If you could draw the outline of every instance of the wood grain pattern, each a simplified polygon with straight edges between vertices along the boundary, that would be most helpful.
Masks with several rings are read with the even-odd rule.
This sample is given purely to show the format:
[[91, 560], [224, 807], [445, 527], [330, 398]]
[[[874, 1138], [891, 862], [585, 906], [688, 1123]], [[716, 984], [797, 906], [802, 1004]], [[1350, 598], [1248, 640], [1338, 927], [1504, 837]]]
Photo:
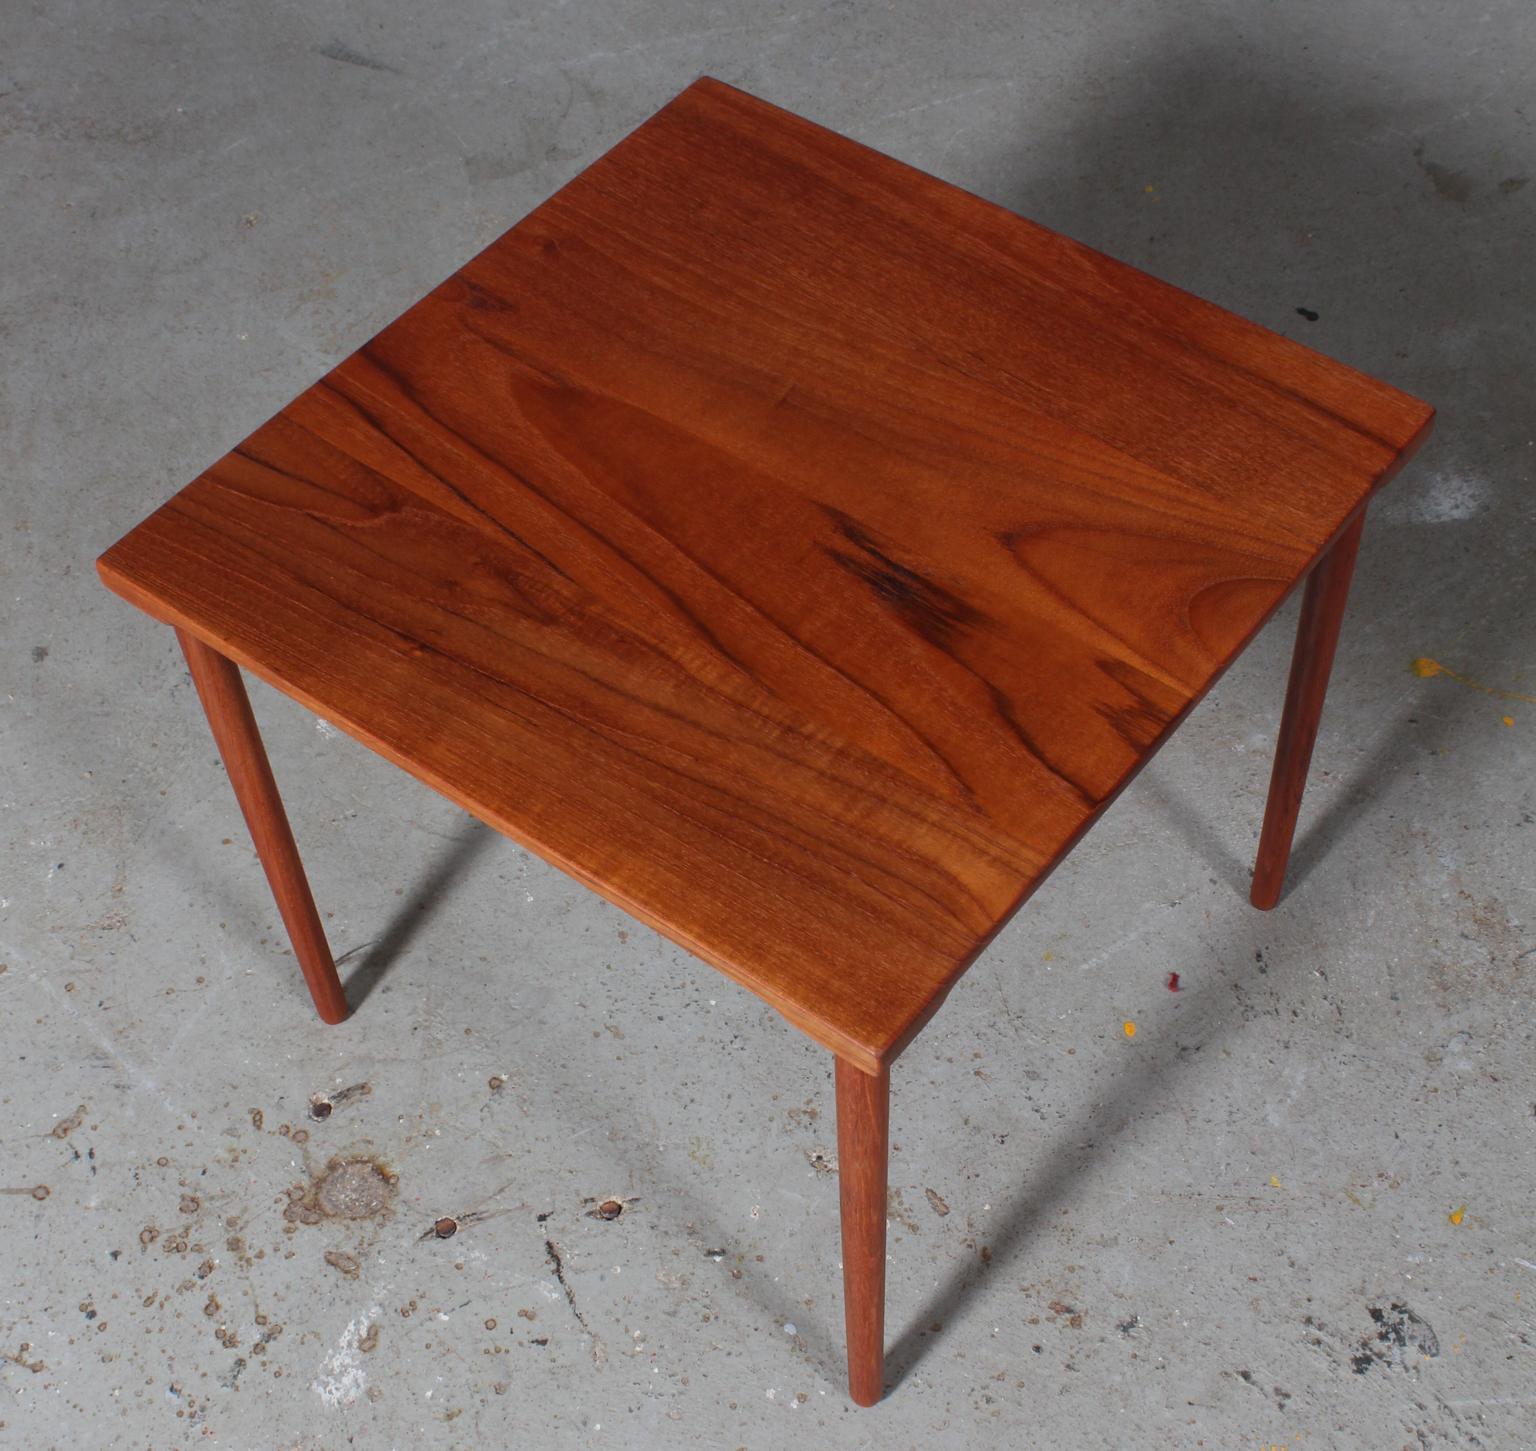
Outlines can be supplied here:
[[1280, 899], [1312, 753], [1315, 745], [1328, 684], [1365, 519], [1363, 508], [1307, 578], [1265, 815], [1250, 892], [1251, 904], [1263, 910], [1273, 909]]
[[877, 1403], [883, 1394], [889, 1119], [889, 1069], [866, 1073], [837, 1058], [835, 1068], [846, 1343], [850, 1396], [857, 1404], [868, 1407]]
[[867, 1071], [889, 1061], [927, 1019], [951, 984], [1159, 744], [1429, 426], [1426, 405], [1110, 259], [720, 83], [695, 84], [130, 533], [99, 564], [111, 588], [227, 654], [754, 990], [831, 1050]]

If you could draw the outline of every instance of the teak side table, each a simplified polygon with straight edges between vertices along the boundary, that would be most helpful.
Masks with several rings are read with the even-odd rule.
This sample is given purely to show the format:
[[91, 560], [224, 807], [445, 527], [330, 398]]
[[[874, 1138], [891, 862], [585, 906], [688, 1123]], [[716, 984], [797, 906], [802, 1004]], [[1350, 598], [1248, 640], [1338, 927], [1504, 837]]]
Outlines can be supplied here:
[[111, 589], [175, 629], [321, 1018], [339, 1022], [347, 1005], [239, 675], [242, 665], [756, 993], [835, 1055], [848, 1362], [852, 1398], [867, 1406], [882, 1395], [889, 1068], [961, 975], [1303, 578], [1308, 580], [1251, 896], [1264, 909], [1278, 901], [1368, 498], [1412, 453], [1430, 428], [1429, 406], [1111, 259], [721, 83], [699, 80], [112, 547], [98, 565]]

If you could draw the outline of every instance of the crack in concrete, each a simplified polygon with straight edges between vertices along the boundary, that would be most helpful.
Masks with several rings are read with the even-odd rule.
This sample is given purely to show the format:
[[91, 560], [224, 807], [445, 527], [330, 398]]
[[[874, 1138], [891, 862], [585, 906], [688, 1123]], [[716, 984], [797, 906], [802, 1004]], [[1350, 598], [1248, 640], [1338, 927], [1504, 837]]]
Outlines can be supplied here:
[[606, 1347], [600, 1336], [595, 1332], [577, 1303], [573, 1290], [566, 1276], [563, 1256], [552, 1238], [545, 1238], [545, 1250], [555, 1277], [575, 1318], [590, 1340], [590, 1352], [595, 1365], [601, 1367], [606, 1361]]

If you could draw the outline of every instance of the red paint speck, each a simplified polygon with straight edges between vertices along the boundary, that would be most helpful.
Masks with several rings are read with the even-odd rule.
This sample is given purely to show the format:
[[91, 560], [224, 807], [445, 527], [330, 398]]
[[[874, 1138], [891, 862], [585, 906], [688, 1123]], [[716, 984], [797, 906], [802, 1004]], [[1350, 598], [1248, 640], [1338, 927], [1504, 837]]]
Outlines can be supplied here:
[[1166, 985], [1169, 991], [1176, 992], [1180, 991], [1180, 976], [1178, 972], [1170, 972], [1168, 976]]

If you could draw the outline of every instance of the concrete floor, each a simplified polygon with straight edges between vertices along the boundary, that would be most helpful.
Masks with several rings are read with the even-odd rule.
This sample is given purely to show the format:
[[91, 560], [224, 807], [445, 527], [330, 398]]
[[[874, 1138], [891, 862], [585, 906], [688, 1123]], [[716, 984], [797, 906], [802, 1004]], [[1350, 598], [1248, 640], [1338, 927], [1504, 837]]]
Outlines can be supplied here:
[[[4, 489], [0, 692], [0, 1445], [42, 1447], [1026, 1447], [1525, 1448], [1536, 1444], [1536, 1091], [1530, 1005], [1536, 970], [1533, 444], [1536, 33], [1526, 0], [1332, 0], [1314, 4], [777, 3], [194, 5], [15, 2], [0, 8], [0, 474]], [[871, 1412], [843, 1396], [830, 1060], [749, 996], [264, 688], [255, 701], [358, 1011], [338, 1029], [315, 1020], [170, 637], [97, 585], [92, 557], [170, 493], [701, 71], [741, 84], [1394, 381], [1440, 406], [1438, 437], [1373, 510], [1287, 901], [1265, 916], [1244, 901], [1295, 612], [1288, 609], [967, 978], [894, 1075], [889, 1397]]]

